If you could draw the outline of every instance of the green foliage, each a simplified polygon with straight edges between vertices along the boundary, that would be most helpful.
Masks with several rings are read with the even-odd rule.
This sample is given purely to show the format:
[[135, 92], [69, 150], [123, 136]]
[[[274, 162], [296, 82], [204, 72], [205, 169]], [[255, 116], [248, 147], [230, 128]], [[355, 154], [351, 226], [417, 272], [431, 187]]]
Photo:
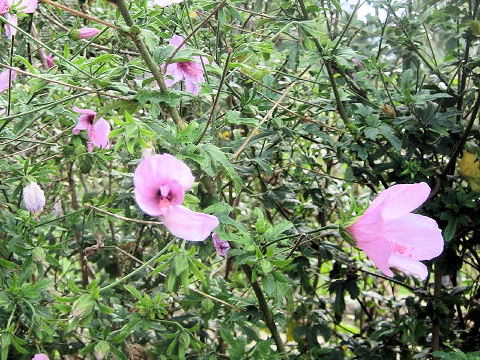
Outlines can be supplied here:
[[[475, 177], [480, 150], [478, 58], [479, 2], [363, 1], [359, 9], [340, 1], [286, 0], [226, 1], [188, 0], [162, 8], [147, 0], [126, 1], [133, 26], [126, 22], [117, 1], [63, 2], [89, 17], [84, 19], [43, 1], [34, 14], [19, 14], [19, 29], [13, 41], [0, 38], [0, 71], [11, 65], [23, 71], [0, 95], [0, 177], [0, 360], [29, 359], [41, 351], [53, 359], [80, 357], [88, 359], [289, 359], [477, 359], [480, 340], [479, 260], [480, 199]], [[425, 262], [431, 273], [425, 282], [396, 270], [393, 280], [381, 274], [359, 248], [346, 228], [354, 223], [381, 190], [394, 184], [427, 182], [433, 191], [419, 213], [436, 220], [442, 230], [446, 248], [439, 258]], [[173, 237], [157, 218], [146, 216], [135, 203], [132, 177], [138, 164], [149, 152], [173, 154], [191, 167], [196, 182], [183, 201], [188, 208], [216, 216], [221, 224], [214, 231], [231, 245], [226, 257], [217, 255], [211, 238], [195, 243]], [[111, 125], [110, 148], [88, 152], [86, 132], [71, 134], [79, 118], [71, 107], [94, 110]], [[197, 95], [190, 93], [184, 79], [162, 91], [158, 76], [173, 80], [165, 71], [165, 61], [188, 70], [200, 55], [205, 76]], [[22, 201], [22, 189], [34, 180], [45, 192], [46, 204], [41, 213], [31, 215]], [[101, 28], [100, 34], [87, 40], [73, 39], [68, 32], [84, 26]], [[174, 33], [189, 39], [178, 53], [168, 42]], [[469, 153], [468, 175], [457, 164], [466, 149]], [[47, 70], [43, 64], [47, 54], [54, 54], [55, 66]], [[370, 5], [370, 15], [360, 15]]]

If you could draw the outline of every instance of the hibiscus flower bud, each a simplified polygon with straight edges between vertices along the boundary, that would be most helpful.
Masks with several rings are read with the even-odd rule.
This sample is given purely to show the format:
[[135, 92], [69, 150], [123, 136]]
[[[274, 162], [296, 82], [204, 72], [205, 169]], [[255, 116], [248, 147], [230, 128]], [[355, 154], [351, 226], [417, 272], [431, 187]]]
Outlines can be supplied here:
[[72, 30], [69, 34], [70, 37], [74, 39], [88, 39], [93, 37], [97, 35], [100, 31], [100, 30], [96, 28], [84, 27], [85, 28], [76, 29]]
[[26, 186], [24, 187], [23, 192], [23, 201], [26, 208], [28, 210], [35, 215], [42, 211], [45, 204], [45, 197], [43, 192], [39, 186], [35, 182], [31, 182]]
[[220, 238], [219, 237], [217, 233], [212, 233], [212, 237], [217, 254], [221, 256], [225, 256], [230, 248], [229, 242]]

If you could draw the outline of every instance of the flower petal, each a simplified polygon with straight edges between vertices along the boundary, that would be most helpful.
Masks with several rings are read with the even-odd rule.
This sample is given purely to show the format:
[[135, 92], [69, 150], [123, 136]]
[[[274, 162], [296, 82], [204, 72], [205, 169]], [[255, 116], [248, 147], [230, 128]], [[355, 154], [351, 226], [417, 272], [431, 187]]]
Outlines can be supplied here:
[[[17, 29], [7, 24], [5, 24], [5, 34], [8, 39], [10, 39], [17, 33]], [[5, 16], [6, 20], [9, 22], [13, 25], [17, 26], [18, 24], [18, 20], [16, 15], [14, 14], [7, 13]]]
[[196, 96], [198, 95], [200, 88], [196, 80], [190, 77], [185, 77], [185, 90], [190, 93]]
[[97, 114], [94, 110], [88, 109], [79, 109], [78, 107], [74, 106], [72, 108], [75, 112], [86, 115], [91, 115], [96, 116]]
[[368, 220], [368, 217], [365, 218], [365, 214], [355, 223], [346, 229], [348, 230], [354, 238], [359, 248], [364, 251], [367, 255], [383, 273], [389, 276], [393, 276], [392, 272], [389, 268], [388, 261], [392, 253], [391, 247], [387, 239], [383, 235], [380, 229], [372, 224], [362, 222], [362, 218]]
[[173, 197], [170, 202], [171, 205], [178, 205], [183, 202], [184, 194], [193, 184], [195, 179], [187, 165], [173, 156], [168, 154], [154, 155], [144, 158], [136, 168], [134, 176], [135, 196], [138, 206], [146, 213], [152, 216], [157, 216], [165, 214], [165, 207], [159, 203], [158, 192], [162, 186], [168, 186]]
[[381, 212], [382, 217], [389, 219], [402, 216], [418, 208], [422, 204], [423, 204], [430, 194], [430, 188], [426, 183], [422, 182], [423, 183], [411, 184], [401, 184], [395, 185], [381, 192], [379, 196], [373, 201], [365, 213]]
[[219, 225], [218, 219], [212, 215], [196, 212], [193, 211], [181, 205], [171, 207], [173, 208], [166, 214], [160, 218], [163, 223], [172, 234], [182, 239], [190, 241], [203, 241], [209, 236], [213, 229]]
[[212, 237], [214, 245], [215, 248], [219, 256], [226, 256], [227, 253], [230, 248], [230, 244], [227, 241], [220, 238], [217, 233], [212, 233]]
[[45, 198], [44, 193], [37, 183], [31, 182], [23, 188], [23, 201], [26, 208], [28, 210], [34, 214], [41, 212], [45, 204]]
[[439, 228], [435, 220], [425, 216], [409, 213], [399, 218], [391, 219], [385, 221], [383, 234], [389, 240], [393, 253], [409, 258], [417, 260], [429, 260], [438, 256], [442, 253], [444, 246], [444, 242], [442, 232]]
[[93, 145], [96, 147], [105, 149], [109, 149], [110, 147], [108, 136], [110, 132], [110, 124], [102, 118], [101, 118], [95, 123], [94, 127], [94, 131], [95, 135], [93, 141]]
[[28, 13], [34, 13], [36, 10], [38, 6], [38, 1], [36, 0], [20, 0], [17, 4], [17, 8], [19, 12]]
[[[177, 47], [181, 45], [183, 43], [184, 39], [182, 37], [175, 34], [173, 34], [172, 37], [169, 42], [169, 45]], [[185, 47], [185, 45], [182, 45], [181, 49], [184, 49]]]
[[422, 263], [416, 260], [405, 257], [397, 254], [393, 254], [389, 260], [389, 264], [393, 267], [403, 271], [417, 276], [423, 280], [428, 276], [428, 270], [426, 266]]
[[0, 0], [0, 14], [3, 15], [9, 12], [9, 10], [11, 6], [11, 0]]
[[13, 83], [16, 78], [17, 73], [15, 70], [11, 70], [7, 69], [0, 73], [0, 92], [2, 92], [9, 88], [9, 80], [10, 76], [9, 74], [11, 71], [11, 82]]
[[31, 359], [34, 360], [49, 360], [48, 356], [42, 353], [38, 354], [37, 354]]
[[184, 78], [184, 74], [179, 67], [177, 63], [172, 63], [174, 64], [168, 64], [166, 72], [165, 70], [165, 75], [169, 75], [165, 77], [165, 83], [167, 87], [171, 87], [172, 86]]

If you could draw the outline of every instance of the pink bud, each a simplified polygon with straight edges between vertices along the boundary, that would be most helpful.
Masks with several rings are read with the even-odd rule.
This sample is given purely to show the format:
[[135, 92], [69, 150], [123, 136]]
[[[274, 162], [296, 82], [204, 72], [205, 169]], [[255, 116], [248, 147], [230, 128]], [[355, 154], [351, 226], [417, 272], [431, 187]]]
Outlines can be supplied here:
[[45, 58], [47, 69], [48, 69], [55, 66], [55, 64], [53, 54], [48, 54], [50, 55], [46, 55]]
[[27, 210], [36, 215], [38, 212], [42, 211], [45, 204], [45, 197], [43, 192], [39, 186], [35, 182], [31, 182], [26, 186], [24, 187], [23, 192], [23, 201], [25, 206]]
[[226, 241], [220, 238], [219, 237], [217, 233], [212, 233], [212, 237], [216, 251], [217, 251], [218, 255], [223, 256], [225, 256], [230, 248], [228, 241]]
[[100, 31], [99, 29], [95, 28], [94, 28], [85, 27], [80, 29], [76, 29], [70, 32], [71, 37], [75, 38], [76, 39], [88, 39], [97, 35]]

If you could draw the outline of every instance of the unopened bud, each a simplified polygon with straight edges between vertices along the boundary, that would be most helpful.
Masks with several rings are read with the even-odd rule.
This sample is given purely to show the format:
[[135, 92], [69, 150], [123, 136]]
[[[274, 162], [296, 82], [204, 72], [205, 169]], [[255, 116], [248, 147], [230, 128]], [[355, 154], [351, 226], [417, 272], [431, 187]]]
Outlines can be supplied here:
[[72, 30], [69, 34], [69, 36], [75, 39], [88, 39], [97, 35], [100, 31], [99, 29], [95, 28], [84, 27], [84, 28]]
[[42, 211], [45, 204], [45, 197], [43, 192], [39, 186], [35, 182], [31, 182], [26, 186], [24, 187], [23, 192], [23, 201], [25, 206], [27, 210], [36, 215], [38, 212]]

